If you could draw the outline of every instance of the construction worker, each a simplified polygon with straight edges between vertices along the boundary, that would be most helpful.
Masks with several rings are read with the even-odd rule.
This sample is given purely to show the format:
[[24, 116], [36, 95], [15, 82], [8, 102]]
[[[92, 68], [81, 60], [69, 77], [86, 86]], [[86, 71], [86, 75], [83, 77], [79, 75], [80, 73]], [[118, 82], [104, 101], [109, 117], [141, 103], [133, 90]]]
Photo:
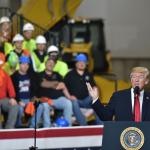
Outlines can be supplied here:
[[11, 22], [9, 18], [5, 16], [4, 16], [0, 18], [0, 51], [4, 53], [5, 55], [9, 54], [12, 49], [13, 51], [13, 47], [12, 45], [9, 41], [11, 36]]
[[[23, 50], [23, 45], [24, 37], [20, 34], [16, 34], [13, 38], [12, 42], [13, 42], [15, 48], [14, 48], [13, 52], [17, 54], [16, 55], [18, 56], [19, 59], [21, 56], [26, 56], [30, 58], [31, 60], [30, 53], [28, 50], [24, 49]], [[32, 63], [32, 61], [31, 61], [29, 69], [29, 72], [33, 72]], [[9, 56], [8, 54], [8, 56], [7, 59]], [[19, 63], [18, 64], [19, 66]]]
[[49, 45], [47, 52], [49, 57], [54, 59], [56, 62], [53, 72], [54, 71], [58, 73], [63, 77], [67, 74], [68, 70], [68, 65], [64, 62], [59, 59], [59, 51], [58, 47], [54, 46], [56, 45], [51, 45], [50, 47]]
[[14, 47], [14, 51], [18, 56], [19, 57], [23, 55], [30, 57], [28, 56], [30, 56], [30, 52], [26, 49], [23, 49], [23, 45], [24, 37], [20, 34], [16, 34], [13, 38], [12, 42], [13, 42], [15, 49]]
[[[14, 99], [16, 95], [12, 81], [9, 75], [1, 68], [3, 64], [4, 63], [2, 59], [0, 57], [0, 115], [3, 114], [7, 114], [6, 122], [4, 124], [4, 128], [11, 129], [9, 128], [13, 128], [15, 127], [16, 119], [17, 119], [18, 107], [16, 100]], [[0, 129], [3, 128], [2, 123], [0, 120]]]
[[23, 27], [23, 34], [25, 39], [23, 43], [23, 49], [26, 49], [30, 51], [30, 53], [34, 51], [36, 48], [36, 43], [34, 39], [33, 40], [32, 35], [34, 30], [34, 26], [30, 23], [26, 23]]
[[46, 42], [47, 44], [45, 37], [41, 35], [40, 35], [36, 37], [36, 45], [37, 49], [33, 51], [31, 55], [33, 66], [34, 71], [37, 72], [41, 72], [45, 70], [45, 63], [48, 58], [48, 56], [46, 52]]
[[10, 75], [12, 75], [15, 71], [19, 69], [19, 58], [23, 53], [22, 47], [22, 43], [24, 39], [22, 35], [18, 34], [16, 34], [13, 39], [12, 42], [13, 44], [14, 42], [14, 46], [15, 48], [8, 54], [6, 58], [6, 62], [3, 67], [4, 70]]

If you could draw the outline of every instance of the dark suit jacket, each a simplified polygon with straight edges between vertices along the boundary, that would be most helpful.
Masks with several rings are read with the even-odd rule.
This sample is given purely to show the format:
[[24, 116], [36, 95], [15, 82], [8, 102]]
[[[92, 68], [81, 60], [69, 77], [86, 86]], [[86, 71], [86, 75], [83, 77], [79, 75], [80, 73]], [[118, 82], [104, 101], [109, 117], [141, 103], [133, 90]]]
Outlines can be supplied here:
[[[100, 100], [97, 100], [92, 106], [95, 111], [100, 118], [101, 120], [105, 121], [109, 121], [113, 119], [113, 115], [114, 116], [116, 121], [133, 121], [132, 105], [131, 100], [131, 89], [127, 89], [125, 90], [119, 91], [114, 93], [111, 98], [107, 106], [104, 107], [100, 102]], [[142, 113], [142, 121], [150, 121], [150, 92], [144, 92], [143, 100]]]

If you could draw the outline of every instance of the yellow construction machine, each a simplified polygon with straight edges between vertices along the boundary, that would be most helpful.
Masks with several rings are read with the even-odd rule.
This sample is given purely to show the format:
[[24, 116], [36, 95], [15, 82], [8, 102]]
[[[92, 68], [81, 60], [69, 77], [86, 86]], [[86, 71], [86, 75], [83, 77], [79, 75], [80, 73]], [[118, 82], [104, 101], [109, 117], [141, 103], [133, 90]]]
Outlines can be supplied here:
[[[107, 103], [111, 95], [114, 91], [129, 87], [131, 85], [126, 82], [118, 80], [116, 75], [112, 73], [111, 61], [110, 54], [106, 50], [105, 42], [104, 25], [103, 19], [97, 19], [81, 17], [74, 17], [75, 12], [80, 5], [83, 0], [26, 0], [22, 6], [17, 13], [24, 18], [24, 22], [30, 21], [34, 24], [36, 29], [35, 36], [39, 34], [44, 34], [49, 42], [49, 44], [53, 44], [59, 47], [62, 55], [62, 59], [67, 62], [70, 68], [74, 66], [74, 56], [80, 53], [85, 53], [88, 57], [89, 61], [88, 68], [90, 71], [94, 73], [94, 77], [99, 88], [100, 93], [101, 97], [103, 103]], [[15, 21], [15, 16], [14, 19]]]

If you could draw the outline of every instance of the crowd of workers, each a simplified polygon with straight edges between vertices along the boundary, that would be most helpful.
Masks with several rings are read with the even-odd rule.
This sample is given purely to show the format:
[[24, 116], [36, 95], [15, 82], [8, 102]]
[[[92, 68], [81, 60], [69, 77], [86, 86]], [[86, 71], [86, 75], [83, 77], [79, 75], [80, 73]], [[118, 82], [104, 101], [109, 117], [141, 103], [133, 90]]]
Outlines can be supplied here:
[[[89, 82], [92, 86], [92, 87], [96, 87], [96, 85], [92, 75], [87, 69], [88, 57], [84, 54], [79, 54], [75, 56], [75, 67], [69, 70], [67, 64], [60, 59], [60, 55], [59, 48], [54, 45], [47, 45], [46, 38], [42, 35], [38, 35], [37, 37], [33, 37], [34, 27], [31, 23], [24, 24], [23, 29], [23, 36], [19, 32], [11, 39], [11, 20], [7, 17], [0, 17], [0, 115], [4, 115], [4, 120], [0, 122], [0, 128], [7, 128], [23, 127], [23, 116], [28, 116], [27, 127], [49, 127], [53, 126], [51, 116], [51, 112], [57, 113], [55, 111], [60, 110], [61, 115], [66, 121], [68, 126], [72, 126], [72, 115], [76, 118], [78, 125], [88, 125], [86, 117], [83, 113], [80, 108], [92, 108], [91, 105], [92, 100], [89, 95], [87, 87], [85, 82]], [[100, 124], [101, 121], [94, 112], [95, 118], [95, 124]]]

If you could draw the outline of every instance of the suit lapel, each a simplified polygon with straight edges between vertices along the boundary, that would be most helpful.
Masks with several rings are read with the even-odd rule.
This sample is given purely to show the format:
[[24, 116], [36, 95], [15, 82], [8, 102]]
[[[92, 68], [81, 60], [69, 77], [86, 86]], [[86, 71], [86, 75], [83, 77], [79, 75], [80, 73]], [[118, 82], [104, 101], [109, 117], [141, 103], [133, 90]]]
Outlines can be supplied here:
[[129, 89], [128, 91], [127, 89], [127, 94], [125, 94], [125, 95], [124, 99], [125, 97], [126, 107], [127, 105], [126, 110], [127, 108], [126, 112], [128, 112], [127, 115], [128, 113], [128, 117], [132, 122], [133, 118], [132, 108], [131, 95], [131, 89]]
[[148, 110], [148, 105], [149, 107], [148, 103], [150, 102], [150, 97], [145, 91], [144, 94], [143, 99], [142, 112], [142, 119], [144, 122], [146, 114]]

